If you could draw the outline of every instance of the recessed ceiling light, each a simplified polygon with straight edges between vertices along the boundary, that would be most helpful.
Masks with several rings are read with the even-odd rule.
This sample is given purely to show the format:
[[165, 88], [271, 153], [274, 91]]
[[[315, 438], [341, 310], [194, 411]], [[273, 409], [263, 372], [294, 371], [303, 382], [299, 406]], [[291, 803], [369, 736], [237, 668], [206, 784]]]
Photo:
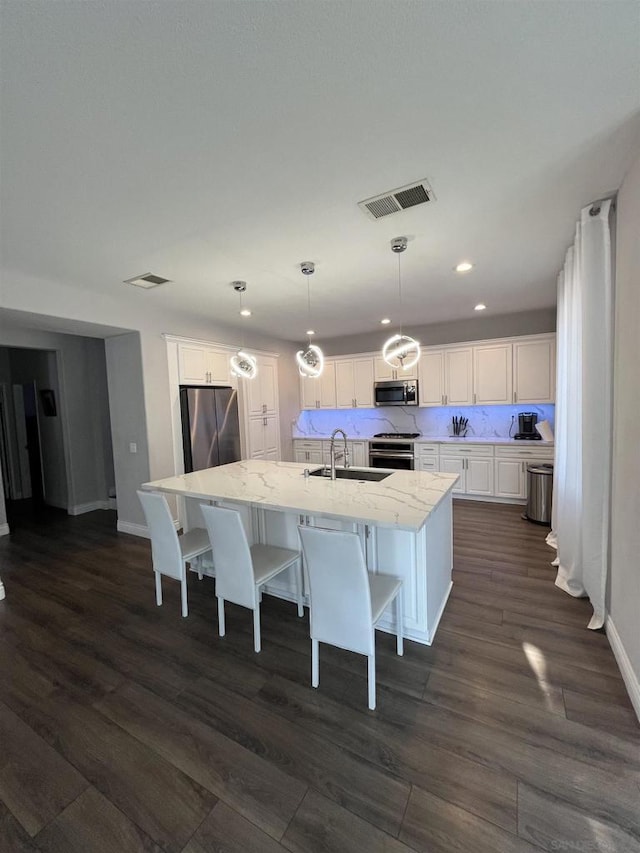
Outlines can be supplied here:
[[473, 268], [473, 264], [467, 261], [465, 261], [460, 263], [455, 267], [455, 271], [459, 273], [464, 273], [469, 271]]
[[308, 336], [311, 336], [315, 334], [315, 331], [311, 329], [308, 329], [305, 334]]
[[475, 306], [474, 310], [478, 311], [482, 311], [486, 309], [486, 305], [482, 303], [480, 303]]
[[123, 282], [146, 289], [152, 288], [162, 284], [169, 283], [170, 280], [154, 274], [152, 273], [147, 273], [126, 280]]
[[247, 308], [243, 308], [240, 312], [240, 316], [247, 317], [251, 316], [251, 310]]
[[383, 318], [380, 322], [381, 324], [386, 325], [391, 323], [391, 319], [387, 318]]

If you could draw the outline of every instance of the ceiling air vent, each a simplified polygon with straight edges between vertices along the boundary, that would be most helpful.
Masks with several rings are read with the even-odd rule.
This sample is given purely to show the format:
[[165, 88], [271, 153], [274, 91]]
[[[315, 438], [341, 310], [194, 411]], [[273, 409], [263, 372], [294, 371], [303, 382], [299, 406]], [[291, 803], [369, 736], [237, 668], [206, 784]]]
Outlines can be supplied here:
[[359, 202], [358, 206], [372, 219], [379, 219], [394, 213], [435, 200], [435, 195], [427, 180], [424, 179], [418, 182], [398, 188]]
[[162, 284], [168, 283], [170, 280], [151, 273], [146, 273], [144, 274], [124, 281], [124, 283], [147, 289], [155, 287]]

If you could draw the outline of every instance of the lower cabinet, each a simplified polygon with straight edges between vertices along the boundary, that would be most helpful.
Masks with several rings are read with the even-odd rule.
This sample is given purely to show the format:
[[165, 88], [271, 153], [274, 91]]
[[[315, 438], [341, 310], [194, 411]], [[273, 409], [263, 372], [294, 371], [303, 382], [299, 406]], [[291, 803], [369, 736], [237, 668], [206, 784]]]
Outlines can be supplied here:
[[480, 444], [460, 446], [441, 445], [440, 458], [440, 472], [455, 473], [460, 476], [460, 480], [454, 489], [454, 493], [489, 497], [494, 495], [494, 450], [493, 445]]
[[495, 496], [504, 498], [523, 499], [527, 498], [527, 467], [531, 464], [548, 464], [553, 462], [554, 456], [554, 450], [550, 447], [533, 448], [529, 447], [497, 446], [495, 450], [494, 470], [495, 474]]
[[[310, 463], [314, 465], [330, 465], [330, 440], [305, 440], [295, 439], [293, 443], [294, 461], [304, 463]], [[368, 467], [368, 442], [355, 440], [347, 442], [350, 465], [358, 467]], [[343, 441], [338, 439], [335, 443], [335, 452], [343, 452]], [[344, 465], [344, 460], [340, 457], [336, 463], [340, 467]]]

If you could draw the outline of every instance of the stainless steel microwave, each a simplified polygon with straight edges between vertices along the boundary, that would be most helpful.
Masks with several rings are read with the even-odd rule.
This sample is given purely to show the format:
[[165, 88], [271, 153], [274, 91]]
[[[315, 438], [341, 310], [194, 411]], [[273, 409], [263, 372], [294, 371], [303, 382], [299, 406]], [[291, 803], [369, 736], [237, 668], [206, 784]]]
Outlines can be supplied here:
[[374, 400], [375, 406], [418, 406], [418, 384], [417, 380], [393, 380], [391, 381], [383, 381], [374, 383]]

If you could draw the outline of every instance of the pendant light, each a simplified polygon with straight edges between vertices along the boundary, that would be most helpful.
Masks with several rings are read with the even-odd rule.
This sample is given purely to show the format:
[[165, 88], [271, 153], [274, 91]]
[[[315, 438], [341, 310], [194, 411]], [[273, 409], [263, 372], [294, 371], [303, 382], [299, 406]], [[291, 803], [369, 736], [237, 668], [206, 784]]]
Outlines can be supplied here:
[[296, 359], [300, 375], [306, 378], [318, 378], [322, 373], [324, 366], [324, 356], [319, 346], [311, 343], [311, 319], [310, 276], [315, 272], [315, 264], [312, 262], [302, 262], [300, 266], [302, 274], [307, 276], [308, 305], [309, 337], [309, 342], [307, 348], [296, 353]]
[[400, 255], [407, 249], [407, 237], [396, 237], [391, 242], [392, 252], [398, 255], [398, 294], [400, 321], [400, 331], [388, 339], [382, 348], [382, 356], [385, 362], [395, 369], [400, 370], [407, 370], [415, 366], [419, 359], [421, 353], [420, 344], [413, 338], [402, 333], [402, 303], [401, 268]]
[[[233, 374], [239, 378], [252, 379], [256, 377], [257, 373], [257, 362], [254, 356], [244, 351], [244, 326], [242, 332], [242, 348], [230, 358], [230, 367]], [[243, 310], [242, 303], [242, 294], [246, 292], [247, 286], [245, 281], [235, 281], [231, 283], [233, 288], [239, 295], [240, 311], [241, 316], [250, 316]]]

